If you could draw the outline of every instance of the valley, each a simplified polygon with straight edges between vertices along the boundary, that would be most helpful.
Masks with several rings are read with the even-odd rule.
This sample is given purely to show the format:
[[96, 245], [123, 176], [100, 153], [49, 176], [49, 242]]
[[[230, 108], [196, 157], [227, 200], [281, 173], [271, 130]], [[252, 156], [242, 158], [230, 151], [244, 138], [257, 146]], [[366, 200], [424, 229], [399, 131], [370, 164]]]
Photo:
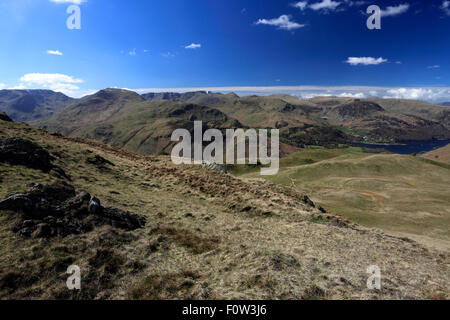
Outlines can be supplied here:
[[[280, 173], [272, 177], [266, 177], [269, 181], [302, 190], [308, 193], [312, 199], [321, 205], [328, 211], [338, 214], [365, 226], [382, 229], [394, 234], [411, 238], [419, 242], [445, 250], [450, 250], [450, 217], [448, 187], [450, 183], [450, 168], [446, 162], [439, 162], [439, 158], [434, 158], [432, 154], [443, 154], [438, 149], [429, 155], [419, 156], [364, 152], [356, 147], [346, 149], [304, 149], [280, 160]], [[240, 169], [235, 172], [241, 177], [258, 177], [257, 171]]]
[[[41, 113], [38, 105], [23, 124], [0, 112], [0, 298], [11, 299], [386, 299], [448, 299], [450, 233], [448, 145], [425, 153], [402, 155], [383, 150], [384, 143], [409, 144], [412, 138], [421, 140], [417, 144], [431, 145], [435, 139], [449, 139], [448, 108], [423, 102], [379, 99], [319, 98], [304, 100], [289, 96], [239, 97], [233, 94], [196, 93], [139, 95], [128, 90], [107, 89], [53, 108], [55, 114]], [[260, 165], [211, 166], [174, 165], [169, 156], [174, 144], [169, 140], [174, 129], [183, 128], [193, 133], [194, 121], [203, 121], [203, 129], [276, 128], [280, 129], [280, 170], [276, 176], [260, 177]], [[71, 264], [79, 265], [85, 273], [84, 291], [72, 292], [65, 289], [65, 268]], [[366, 289], [366, 267], [376, 264], [383, 270], [383, 291], [375, 292]], [[26, 201], [49, 203], [38, 210], [30, 210]], [[366, 147], [378, 143], [376, 150]]]

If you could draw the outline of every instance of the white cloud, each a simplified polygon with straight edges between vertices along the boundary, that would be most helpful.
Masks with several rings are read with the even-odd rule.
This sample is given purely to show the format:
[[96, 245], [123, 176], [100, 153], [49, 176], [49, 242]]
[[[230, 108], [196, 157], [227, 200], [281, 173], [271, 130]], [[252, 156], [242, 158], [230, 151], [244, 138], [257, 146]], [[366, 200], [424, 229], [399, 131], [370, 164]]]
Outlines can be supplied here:
[[201, 48], [201, 44], [190, 43], [192, 44], [185, 46], [185, 49], [196, 49]]
[[388, 61], [388, 60], [381, 57], [376, 59], [377, 58], [369, 57], [349, 57], [346, 62], [347, 63], [353, 66], [360, 65], [377, 65]]
[[136, 49], [134, 49], [130, 51], [127, 53], [131, 56], [136, 56], [137, 52], [136, 54]]
[[440, 68], [440, 65], [431, 65], [433, 66], [429, 66], [426, 68], [431, 69], [436, 69]]
[[301, 10], [302, 11], [306, 9], [308, 2], [309, 1], [298, 1], [300, 2], [293, 3], [292, 6]]
[[366, 96], [365, 94], [361, 92], [357, 93], [352, 93], [344, 92], [342, 93], [337, 95], [338, 97], [342, 97], [359, 98], [365, 98]]
[[405, 13], [409, 8], [411, 6], [407, 3], [403, 4], [401, 4], [397, 6], [387, 6], [385, 10], [381, 10], [381, 16], [384, 17], [390, 16], [394, 16]]
[[27, 89], [25, 85], [21, 84], [11, 87], [7, 88], [9, 90], [20, 90]]
[[293, 30], [304, 27], [305, 26], [304, 24], [300, 24], [296, 22], [290, 20], [291, 18], [290, 16], [286, 15], [282, 15], [278, 18], [270, 19], [260, 19], [255, 23], [258, 25], [262, 24], [265, 25], [275, 26], [279, 29], [286, 30]]
[[410, 99], [419, 100], [436, 100], [450, 97], [450, 88], [397, 88], [395, 89], [391, 89], [387, 90], [387, 94], [382, 98]]
[[0, 83], [0, 90], [6, 88], [6, 85], [2, 83]]
[[445, 2], [444, 0], [441, 6], [441, 9], [448, 15], [450, 15], [450, 1], [446, 0]]
[[316, 11], [319, 10], [334, 10], [339, 6], [341, 5], [341, 2], [339, 2], [331, 0], [323, 0], [320, 2], [318, 2], [310, 5], [309, 8]]
[[364, 0], [359, 0], [355, 1], [351, 0], [336, 1], [330, 0], [324, 0], [308, 5], [308, 1], [299, 1], [290, 5], [303, 11], [308, 8], [312, 10], [317, 11], [321, 10], [326, 12], [335, 11], [342, 11], [346, 9], [342, 6], [354, 7], [352, 6], [361, 6], [367, 4], [368, 2]]
[[78, 79], [76, 79], [71, 76], [66, 75], [62, 74], [58, 74], [38, 73], [30, 73], [21, 77], [20, 81], [29, 83], [44, 84], [49, 84], [65, 82], [66, 83], [82, 83], [83, 81], [84, 80]]
[[47, 50], [46, 52], [47, 54], [54, 55], [63, 56], [63, 53], [58, 50]]
[[141, 94], [151, 92], [182, 92], [205, 91], [226, 93], [233, 92], [241, 96], [257, 94], [255, 95], [285, 94], [294, 95], [306, 99], [321, 96], [353, 97], [354, 98], [373, 97], [407, 99], [415, 99], [424, 100], [432, 102], [439, 101], [450, 101], [450, 87], [410, 87], [406, 88], [396, 87], [356, 86], [269, 86], [265, 87], [251, 86], [244, 87], [234, 86], [228, 87], [201, 87], [179, 88], [153, 88], [129, 89]]
[[85, 82], [81, 79], [77, 79], [71, 76], [62, 74], [36, 73], [29, 73], [20, 78], [20, 84], [13, 88], [20, 89], [49, 89], [55, 91], [64, 93], [72, 96], [77, 94], [80, 90], [78, 84]]
[[67, 3], [78, 4], [78, 5], [83, 3], [88, 1], [86, 0], [50, 0], [50, 2], [59, 3]]

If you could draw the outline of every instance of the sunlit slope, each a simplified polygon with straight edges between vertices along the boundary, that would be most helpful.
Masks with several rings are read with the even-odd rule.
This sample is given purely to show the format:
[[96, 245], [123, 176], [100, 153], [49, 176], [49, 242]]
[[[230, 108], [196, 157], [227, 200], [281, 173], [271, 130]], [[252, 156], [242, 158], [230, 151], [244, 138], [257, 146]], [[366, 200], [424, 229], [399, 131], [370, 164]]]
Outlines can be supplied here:
[[429, 152], [424, 155], [425, 158], [436, 161], [443, 162], [449, 164], [450, 164], [450, 144], [446, 146]]
[[306, 150], [282, 159], [280, 173], [267, 179], [280, 184], [289, 185], [308, 192], [314, 200], [321, 204], [325, 209], [335, 212], [363, 225], [380, 228], [387, 231], [407, 235], [430, 244], [450, 248], [450, 234], [449, 230], [450, 220], [450, 200], [448, 189], [450, 182], [450, 165], [418, 157], [387, 154], [370, 154], [345, 150]]

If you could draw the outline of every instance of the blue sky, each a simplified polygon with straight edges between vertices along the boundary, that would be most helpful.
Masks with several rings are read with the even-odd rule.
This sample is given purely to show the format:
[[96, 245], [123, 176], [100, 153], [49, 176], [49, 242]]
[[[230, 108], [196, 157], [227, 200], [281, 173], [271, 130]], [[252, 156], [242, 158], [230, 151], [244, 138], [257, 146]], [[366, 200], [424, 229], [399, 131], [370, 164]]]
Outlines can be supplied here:
[[[450, 100], [450, 0], [427, 1], [401, 0], [397, 1], [317, 0], [300, 1], [264, 0], [155, 0], [149, 1], [127, 0], [0, 0], [0, 88], [48, 88], [74, 96], [81, 96], [106, 87], [129, 88], [141, 93], [151, 91], [209, 89], [216, 91], [234, 91], [239, 94], [260, 93], [290, 93], [305, 97], [327, 94], [355, 96], [376, 96], [436, 100]], [[382, 10], [382, 30], [368, 30], [366, 8], [372, 4], [378, 5]], [[65, 24], [69, 15], [65, 10], [72, 4], [78, 4], [81, 12], [81, 30], [69, 30]]]

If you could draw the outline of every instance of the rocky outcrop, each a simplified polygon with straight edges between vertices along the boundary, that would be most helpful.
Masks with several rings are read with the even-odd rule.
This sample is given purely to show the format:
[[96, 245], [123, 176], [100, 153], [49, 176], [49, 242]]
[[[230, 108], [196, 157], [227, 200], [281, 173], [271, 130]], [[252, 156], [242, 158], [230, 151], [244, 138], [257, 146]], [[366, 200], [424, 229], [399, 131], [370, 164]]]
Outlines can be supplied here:
[[203, 161], [202, 166], [206, 168], [214, 171], [219, 173], [226, 174], [228, 171], [228, 169], [226, 165], [224, 164], [219, 164], [212, 162], [207, 161]]
[[277, 121], [275, 124], [276, 129], [279, 129], [287, 127], [289, 124], [289, 123], [283, 120], [279, 120], [281, 121]]
[[47, 173], [52, 171], [65, 178], [71, 180], [62, 169], [52, 164], [50, 155], [44, 148], [33, 142], [20, 138], [6, 138], [4, 139], [0, 139], [0, 162], [5, 162], [14, 165], [22, 165], [33, 169], [37, 169]]
[[31, 184], [28, 191], [25, 193], [15, 194], [11, 195], [0, 201], [0, 210], [8, 210], [24, 214], [21, 222], [15, 227], [14, 231], [25, 237], [34, 237], [38, 238], [49, 237], [64, 237], [71, 234], [78, 234], [92, 231], [95, 227], [103, 225], [110, 225], [117, 228], [129, 231], [141, 228], [145, 225], [145, 218], [138, 215], [115, 208], [101, 206], [100, 200], [84, 191], [77, 194], [72, 186], [68, 185], [51, 185]]
[[12, 120], [6, 113], [0, 112], [0, 120], [8, 122], [12, 122]]
[[98, 155], [95, 155], [87, 157], [86, 162], [90, 164], [92, 164], [98, 167], [105, 167], [106, 165], [115, 166], [115, 164], [108, 160]]
[[12, 165], [22, 165], [47, 172], [51, 170], [53, 166], [51, 162], [50, 154], [44, 149], [31, 141], [20, 138], [7, 138], [0, 140], [0, 162], [6, 162]]
[[301, 199], [302, 202], [314, 208], [316, 208], [322, 213], [326, 213], [326, 211], [322, 206], [318, 205], [315, 204], [307, 195], [303, 195]]

